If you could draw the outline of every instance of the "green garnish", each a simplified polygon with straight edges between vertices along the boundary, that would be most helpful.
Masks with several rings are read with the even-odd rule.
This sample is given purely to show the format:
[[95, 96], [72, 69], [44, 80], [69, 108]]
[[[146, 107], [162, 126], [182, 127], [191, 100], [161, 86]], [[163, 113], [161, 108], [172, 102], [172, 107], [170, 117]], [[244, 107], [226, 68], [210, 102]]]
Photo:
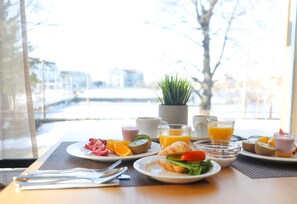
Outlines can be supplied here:
[[209, 171], [212, 167], [213, 166], [210, 159], [205, 160], [207, 161], [196, 162], [192, 162], [182, 161], [178, 159], [176, 160], [171, 156], [167, 156], [166, 159], [171, 163], [175, 165], [180, 166], [185, 168], [187, 173], [190, 175], [198, 175], [203, 174]]

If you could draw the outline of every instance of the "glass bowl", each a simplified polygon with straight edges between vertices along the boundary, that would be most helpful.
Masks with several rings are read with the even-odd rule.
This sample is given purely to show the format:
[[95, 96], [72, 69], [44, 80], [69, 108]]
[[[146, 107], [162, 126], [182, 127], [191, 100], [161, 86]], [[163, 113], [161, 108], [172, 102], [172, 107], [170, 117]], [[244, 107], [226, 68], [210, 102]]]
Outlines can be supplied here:
[[240, 144], [235, 142], [227, 141], [216, 140], [214, 144], [211, 140], [202, 140], [194, 142], [195, 148], [198, 150], [203, 150], [206, 154], [207, 158], [212, 160], [218, 163], [223, 167], [230, 166], [237, 158], [241, 150], [241, 146]]

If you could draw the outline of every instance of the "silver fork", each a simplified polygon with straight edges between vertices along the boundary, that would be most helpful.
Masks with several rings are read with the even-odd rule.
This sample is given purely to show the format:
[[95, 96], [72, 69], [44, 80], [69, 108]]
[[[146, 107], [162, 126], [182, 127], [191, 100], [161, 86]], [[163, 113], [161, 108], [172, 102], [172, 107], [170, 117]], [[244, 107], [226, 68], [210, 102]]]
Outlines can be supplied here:
[[[68, 175], [60, 176], [59, 175], [53, 176], [18, 176], [13, 179], [18, 182], [15, 184], [19, 187], [24, 186], [43, 185], [47, 185], [56, 184], [64, 181], [80, 179], [86, 179], [91, 181], [97, 184], [106, 183], [116, 178], [125, 172], [125, 171], [129, 168], [125, 166], [118, 169], [114, 169], [114, 171], [103, 176], [100, 174], [101, 175], [96, 174], [92, 174], [76, 176], [66, 176]], [[40, 181], [40, 179], [44, 179], [47, 181]], [[30, 181], [28, 180], [32, 179], [35, 181]]]
[[109, 171], [113, 169], [118, 166], [118, 165], [122, 163], [122, 160], [119, 160], [109, 166], [105, 168], [99, 169], [80, 168], [65, 169], [61, 170], [47, 170], [29, 171], [25, 172], [25, 175], [34, 175], [51, 174], [60, 174], [71, 173], [80, 172], [97, 173], [105, 173], [103, 172]]

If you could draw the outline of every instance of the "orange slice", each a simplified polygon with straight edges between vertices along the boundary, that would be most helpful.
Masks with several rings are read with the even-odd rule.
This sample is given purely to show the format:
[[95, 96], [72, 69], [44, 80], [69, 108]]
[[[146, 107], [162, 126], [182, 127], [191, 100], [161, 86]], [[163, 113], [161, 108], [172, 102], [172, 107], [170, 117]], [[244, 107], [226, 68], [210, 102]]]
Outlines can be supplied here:
[[275, 147], [275, 141], [273, 137], [268, 143], [270, 145], [274, 147]]
[[127, 146], [121, 141], [117, 141], [114, 143], [114, 147], [115, 153], [119, 156], [128, 156], [132, 155], [132, 151], [130, 150], [128, 146]]
[[115, 152], [114, 145], [116, 141], [117, 140], [107, 140], [107, 145], [106, 145], [109, 151], [110, 150], [111, 152]]
[[257, 138], [257, 142], [262, 142], [267, 144], [269, 139], [268, 136], [264, 136], [262, 137], [258, 139]]
[[128, 146], [130, 143], [130, 141], [120, 141], [122, 144], [128, 147]]
[[114, 153], [115, 153], [115, 147], [114, 146], [115, 142], [119, 142], [128, 147], [128, 146], [130, 142], [131, 141], [122, 141], [118, 140], [108, 139], [107, 142], [107, 146], [108, 150], [109, 150]]

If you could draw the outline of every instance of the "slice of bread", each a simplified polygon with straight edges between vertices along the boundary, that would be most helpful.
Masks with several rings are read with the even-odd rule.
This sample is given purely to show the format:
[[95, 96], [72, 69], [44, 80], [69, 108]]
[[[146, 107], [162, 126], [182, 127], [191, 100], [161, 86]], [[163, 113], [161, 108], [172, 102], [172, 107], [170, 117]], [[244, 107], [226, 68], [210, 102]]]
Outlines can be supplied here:
[[173, 164], [169, 163], [171, 162], [166, 161], [166, 159], [161, 159], [159, 160], [158, 161], [159, 165], [163, 167], [165, 169], [169, 171], [180, 173], [184, 173], [185, 172], [185, 168], [183, 167], [177, 166]]

